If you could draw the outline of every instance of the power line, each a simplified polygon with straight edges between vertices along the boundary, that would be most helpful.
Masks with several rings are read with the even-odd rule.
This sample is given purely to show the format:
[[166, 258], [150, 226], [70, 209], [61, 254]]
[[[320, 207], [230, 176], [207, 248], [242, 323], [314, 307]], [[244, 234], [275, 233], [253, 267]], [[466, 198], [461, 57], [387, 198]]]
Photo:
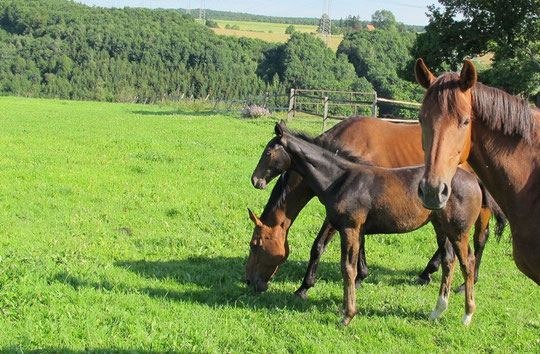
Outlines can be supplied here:
[[206, 20], [206, 4], [205, 6], [206, 1], [205, 0], [201, 0], [201, 5], [199, 11], [199, 19], [203, 21], [204, 23]]
[[330, 8], [331, 0], [323, 0], [323, 11], [322, 16], [320, 22], [320, 35], [328, 41], [331, 36], [331, 25]]

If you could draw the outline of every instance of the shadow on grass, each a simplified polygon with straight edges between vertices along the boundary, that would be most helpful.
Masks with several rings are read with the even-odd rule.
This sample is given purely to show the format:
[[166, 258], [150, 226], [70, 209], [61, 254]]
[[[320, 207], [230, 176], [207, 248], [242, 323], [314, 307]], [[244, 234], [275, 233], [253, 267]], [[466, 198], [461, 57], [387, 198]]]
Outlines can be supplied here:
[[202, 117], [209, 116], [214, 116], [220, 113], [217, 112], [207, 111], [185, 111], [178, 109], [173, 110], [159, 111], [150, 111], [138, 110], [132, 111], [133, 114], [149, 116], [172, 116], [179, 115], [198, 116]]
[[[166, 299], [171, 301], [196, 303], [214, 307], [239, 307], [251, 309], [291, 309], [304, 312], [314, 308], [320, 311], [329, 311], [336, 312], [342, 301], [341, 296], [309, 297], [304, 301], [291, 292], [273, 288], [272, 283], [294, 282], [299, 286], [304, 275], [306, 263], [300, 262], [286, 262], [278, 271], [275, 281], [271, 281], [269, 290], [264, 293], [257, 293], [243, 283], [245, 259], [240, 257], [191, 257], [184, 260], [160, 261], [151, 261], [141, 260], [116, 262], [115, 266], [122, 267], [144, 278], [160, 280], [172, 279], [179, 284], [185, 285], [186, 290], [178, 291], [163, 287], [138, 287], [120, 282], [112, 283], [106, 280], [100, 281], [89, 281], [67, 273], [60, 273], [53, 277], [52, 281], [66, 284], [77, 290], [84, 288], [91, 288], [101, 291], [114, 291], [130, 294], [142, 294], [153, 298]], [[381, 309], [369, 304], [362, 306], [358, 310], [362, 315], [379, 317], [391, 315], [407, 318], [425, 319], [426, 314], [419, 311], [409, 311], [401, 307]], [[339, 263], [320, 263], [321, 278], [328, 282], [333, 282], [337, 288], [341, 289], [342, 283]], [[396, 271], [374, 265], [371, 269], [372, 274], [364, 281], [370, 284], [370, 277], [375, 278], [374, 283], [378, 283], [378, 278], [383, 277], [387, 283], [386, 277], [411, 278], [411, 271]]]

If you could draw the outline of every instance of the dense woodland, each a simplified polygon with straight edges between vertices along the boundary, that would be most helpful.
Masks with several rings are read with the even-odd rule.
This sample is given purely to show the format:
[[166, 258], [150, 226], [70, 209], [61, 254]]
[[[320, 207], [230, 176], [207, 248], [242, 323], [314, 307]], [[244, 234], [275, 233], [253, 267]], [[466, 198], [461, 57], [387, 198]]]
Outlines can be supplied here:
[[[378, 26], [373, 32], [363, 28], [347, 30], [336, 54], [314, 35], [295, 32], [287, 43], [277, 44], [253, 39], [218, 36], [210, 29], [189, 16], [172, 10], [118, 9], [91, 7], [65, 0], [0, 0], [0, 92], [13, 95], [125, 102], [155, 102], [171, 95], [201, 98], [242, 98], [259, 95], [265, 92], [284, 95], [293, 87], [331, 90], [376, 91], [380, 97], [419, 101], [423, 92], [414, 82], [409, 65], [419, 53], [432, 58], [432, 54], [422, 49], [432, 48], [422, 42], [435, 36], [429, 31], [419, 36], [396, 21], [389, 11], [376, 11], [371, 20]], [[382, 112], [396, 115], [408, 112], [383, 107]], [[527, 92], [534, 94], [534, 87]]]

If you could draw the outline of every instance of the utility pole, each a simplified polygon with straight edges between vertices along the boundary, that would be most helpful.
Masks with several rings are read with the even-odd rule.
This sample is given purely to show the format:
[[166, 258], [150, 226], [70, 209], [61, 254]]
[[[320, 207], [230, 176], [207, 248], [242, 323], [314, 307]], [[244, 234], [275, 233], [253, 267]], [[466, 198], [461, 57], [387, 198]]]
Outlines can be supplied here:
[[323, 0], [323, 12], [322, 17], [320, 23], [320, 36], [327, 40], [328, 41], [331, 36], [331, 27], [330, 6], [331, 0]]
[[190, 15], [191, 13], [191, 0], [188, 0], [187, 4], [186, 13], [186, 14]]
[[201, 5], [199, 11], [199, 18], [204, 24], [206, 21], [206, 9], [205, 0], [201, 0]]

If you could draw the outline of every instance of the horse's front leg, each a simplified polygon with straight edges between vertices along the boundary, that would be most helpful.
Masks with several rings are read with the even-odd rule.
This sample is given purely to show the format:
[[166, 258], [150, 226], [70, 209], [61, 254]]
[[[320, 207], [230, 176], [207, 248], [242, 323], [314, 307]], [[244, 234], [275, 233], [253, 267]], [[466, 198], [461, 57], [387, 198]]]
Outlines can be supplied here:
[[429, 319], [433, 320], [439, 318], [442, 313], [446, 310], [448, 306], [451, 286], [456, 260], [455, 254], [452, 245], [448, 239], [440, 234], [438, 234], [438, 239], [439, 249], [441, 250], [442, 270], [442, 276], [438, 299], [435, 308], [431, 314]]
[[[478, 282], [478, 274], [481, 261], [484, 249], [486, 244], [489, 237], [489, 222], [491, 214], [490, 209], [486, 208], [482, 208], [478, 218], [475, 223], [473, 236], [475, 253], [474, 254], [474, 283]], [[465, 281], [460, 287], [456, 289], [455, 293], [465, 293], [466, 283]]]
[[309, 263], [302, 284], [294, 293], [304, 299], [307, 299], [307, 290], [314, 286], [320, 259], [328, 244], [336, 233], [336, 231], [329, 222], [327, 218], [326, 218], [312, 246], [311, 250]]
[[343, 318], [341, 323], [345, 326], [347, 326], [355, 315], [357, 311], [356, 303], [355, 282], [357, 274], [357, 267], [359, 248], [359, 228], [346, 228], [340, 231], [341, 241], [341, 268], [344, 281], [343, 290], [344, 288], [343, 305]]
[[475, 258], [469, 245], [469, 235], [468, 232], [451, 239], [452, 244], [460, 264], [463, 276], [465, 280], [465, 313], [462, 319], [463, 324], [467, 326], [470, 324], [473, 314], [476, 308], [474, 297], [474, 286]]

